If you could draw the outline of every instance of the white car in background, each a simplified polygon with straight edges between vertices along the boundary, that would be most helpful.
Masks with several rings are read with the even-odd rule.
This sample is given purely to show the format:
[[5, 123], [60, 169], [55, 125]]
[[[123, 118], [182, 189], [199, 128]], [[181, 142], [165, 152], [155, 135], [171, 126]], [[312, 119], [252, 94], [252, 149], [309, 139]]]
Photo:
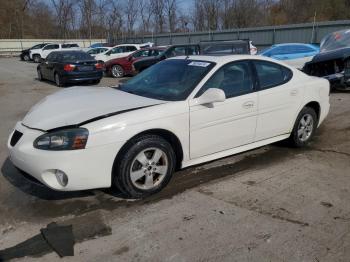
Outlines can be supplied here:
[[81, 49], [78, 44], [74, 43], [65, 43], [61, 44], [49, 44], [39, 49], [34, 49], [30, 50], [29, 57], [30, 55], [30, 59], [34, 60], [34, 62], [39, 63], [41, 58], [45, 59], [51, 52], [55, 51], [74, 50], [81, 50]]
[[94, 57], [95, 56], [100, 54], [104, 54], [105, 53], [111, 49], [110, 47], [97, 47], [95, 48], [90, 48], [85, 51], [87, 53]]
[[165, 60], [156, 64], [117, 88], [85, 87], [75, 87], [63, 90], [48, 96], [33, 107], [21, 121], [17, 123], [8, 140], [10, 158], [14, 165], [26, 172], [52, 189], [65, 191], [80, 190], [116, 186], [126, 195], [133, 198], [144, 197], [159, 191], [168, 183], [176, 169], [195, 165], [259, 147], [282, 140], [287, 139], [296, 147], [306, 146], [313, 136], [318, 126], [323, 122], [329, 111], [329, 82], [324, 79], [309, 76], [300, 71], [281, 62], [259, 56], [242, 55], [230, 56], [183, 56]]
[[146, 43], [144, 44], [123, 44], [112, 47], [109, 51], [96, 55], [95, 58], [96, 60], [100, 60], [106, 62], [112, 59], [123, 57], [125, 57], [137, 50], [148, 47], [150, 47], [154, 44], [150, 43]]

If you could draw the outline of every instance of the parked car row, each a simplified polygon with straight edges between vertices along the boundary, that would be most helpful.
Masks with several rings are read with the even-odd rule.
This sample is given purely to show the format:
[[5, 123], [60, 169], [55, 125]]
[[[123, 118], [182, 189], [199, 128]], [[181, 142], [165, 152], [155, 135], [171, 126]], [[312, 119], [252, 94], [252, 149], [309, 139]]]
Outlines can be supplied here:
[[[82, 50], [91, 56], [90, 59], [95, 59], [97, 64], [103, 63], [103, 69], [106, 74], [118, 78], [123, 77], [128, 75], [132, 76], [137, 74], [159, 62], [169, 58], [178, 56], [209, 55], [256, 54], [258, 49], [253, 45], [251, 41], [241, 40], [234, 40], [232, 41], [217, 41], [201, 42], [197, 44], [190, 44], [163, 46], [153, 46], [153, 43], [135, 44], [122, 44], [111, 47], [104, 43], [95, 44], [86, 49], [80, 49], [78, 45], [73, 43], [56, 44], [44, 43], [37, 45], [23, 51], [20, 56], [22, 60], [28, 61], [33, 58], [34, 62], [39, 62], [44, 59], [53, 51], [63, 51]], [[268, 57], [282, 61], [313, 76], [323, 77], [330, 81], [332, 87], [345, 90], [350, 89], [350, 30], [343, 30], [326, 36], [322, 41], [320, 47], [312, 44], [293, 43], [279, 44], [273, 46], [260, 52], [259, 55]], [[48, 79], [55, 79], [51, 75]], [[45, 67], [45, 65], [40, 65], [40, 67]]]

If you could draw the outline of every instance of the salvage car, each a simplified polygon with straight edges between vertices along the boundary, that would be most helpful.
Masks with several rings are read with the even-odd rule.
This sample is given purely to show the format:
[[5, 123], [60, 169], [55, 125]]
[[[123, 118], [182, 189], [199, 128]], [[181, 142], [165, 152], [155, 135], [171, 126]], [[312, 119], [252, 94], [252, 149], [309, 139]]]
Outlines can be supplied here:
[[70, 191], [115, 186], [129, 198], [142, 198], [159, 191], [169, 182], [175, 170], [203, 163], [287, 139], [296, 147], [302, 147], [308, 144], [314, 135], [317, 128], [324, 120], [329, 110], [329, 83], [326, 79], [311, 77], [294, 68], [272, 59], [248, 55], [236, 56], [195, 56], [171, 58], [157, 64], [139, 74], [117, 88], [105, 87], [74, 87], [49, 95], [32, 108], [23, 119], [17, 123], [8, 140], [11, 163], [52, 189], [64, 191]]
[[44, 47], [49, 44], [51, 43], [40, 43], [42, 44], [38, 44], [31, 47], [32, 48], [22, 50], [21, 54], [20, 55], [20, 59], [23, 61], [29, 61], [30, 59], [30, 50], [39, 49], [43, 48]]
[[46, 80], [54, 81], [57, 86], [61, 87], [67, 84], [71, 83], [75, 83], [89, 81], [95, 84], [98, 84], [103, 76], [103, 64], [96, 61], [93, 57], [86, 53], [82, 51], [56, 51], [49, 54], [46, 59], [42, 59], [40, 64], [37, 67], [37, 76], [39, 81]]
[[321, 52], [317, 55], [309, 62], [303, 67], [303, 71], [308, 74], [314, 76], [322, 77], [330, 81], [332, 89], [334, 89], [350, 91], [350, 30], [343, 30], [336, 32], [332, 33], [323, 38], [321, 42]]
[[114, 59], [110, 60], [105, 63], [105, 70], [107, 74], [117, 78], [123, 77], [123, 76], [132, 74], [132, 64], [136, 61], [145, 58], [150, 58], [155, 57], [160, 55], [164, 52], [165, 48], [166, 47], [152, 47], [154, 48], [149, 48], [143, 49], [136, 51], [128, 56]]
[[261, 55], [284, 61], [286, 63], [299, 69], [302, 69], [305, 63], [311, 60], [314, 56], [318, 54], [321, 49], [315, 45], [310, 44], [294, 43], [288, 43], [286, 44], [278, 44], [271, 47], [261, 52], [260, 55]]

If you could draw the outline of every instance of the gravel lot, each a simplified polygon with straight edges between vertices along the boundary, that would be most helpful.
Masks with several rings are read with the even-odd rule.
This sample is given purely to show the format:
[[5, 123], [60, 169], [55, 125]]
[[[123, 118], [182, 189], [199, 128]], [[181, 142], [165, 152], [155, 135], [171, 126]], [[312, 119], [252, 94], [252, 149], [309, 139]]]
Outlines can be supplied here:
[[[280, 143], [178, 172], [164, 191], [145, 200], [133, 201], [120, 198], [117, 193], [110, 190], [97, 190], [71, 193], [55, 192], [26, 180], [10, 163], [6, 147], [8, 136], [15, 123], [25, 115], [29, 108], [45, 96], [58, 90], [52, 83], [36, 81], [36, 64], [21, 62], [14, 58], [2, 58], [0, 64], [0, 250], [17, 244], [37, 234], [41, 228], [54, 221], [70, 221], [91, 230], [100, 222], [111, 228], [111, 234], [80, 242], [75, 245], [75, 257], [67, 257], [64, 261], [274, 261], [349, 261], [350, 251], [350, 93], [332, 93], [331, 98], [331, 111], [309, 148], [300, 150], [286, 147]], [[60, 259], [54, 252], [39, 256], [41, 261], [55, 261]], [[99, 86], [114, 85], [118, 82], [114, 79], [104, 77]], [[37, 261], [39, 257], [27, 257], [25, 261]]]

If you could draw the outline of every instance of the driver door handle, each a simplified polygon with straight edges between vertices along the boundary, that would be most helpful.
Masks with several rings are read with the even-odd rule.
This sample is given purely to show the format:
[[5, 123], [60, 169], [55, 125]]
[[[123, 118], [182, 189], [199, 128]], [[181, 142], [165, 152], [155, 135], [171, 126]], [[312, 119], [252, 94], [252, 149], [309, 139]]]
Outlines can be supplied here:
[[254, 107], [254, 102], [252, 101], [249, 101], [245, 102], [242, 106], [244, 107], [242, 108], [249, 109], [250, 109]]

